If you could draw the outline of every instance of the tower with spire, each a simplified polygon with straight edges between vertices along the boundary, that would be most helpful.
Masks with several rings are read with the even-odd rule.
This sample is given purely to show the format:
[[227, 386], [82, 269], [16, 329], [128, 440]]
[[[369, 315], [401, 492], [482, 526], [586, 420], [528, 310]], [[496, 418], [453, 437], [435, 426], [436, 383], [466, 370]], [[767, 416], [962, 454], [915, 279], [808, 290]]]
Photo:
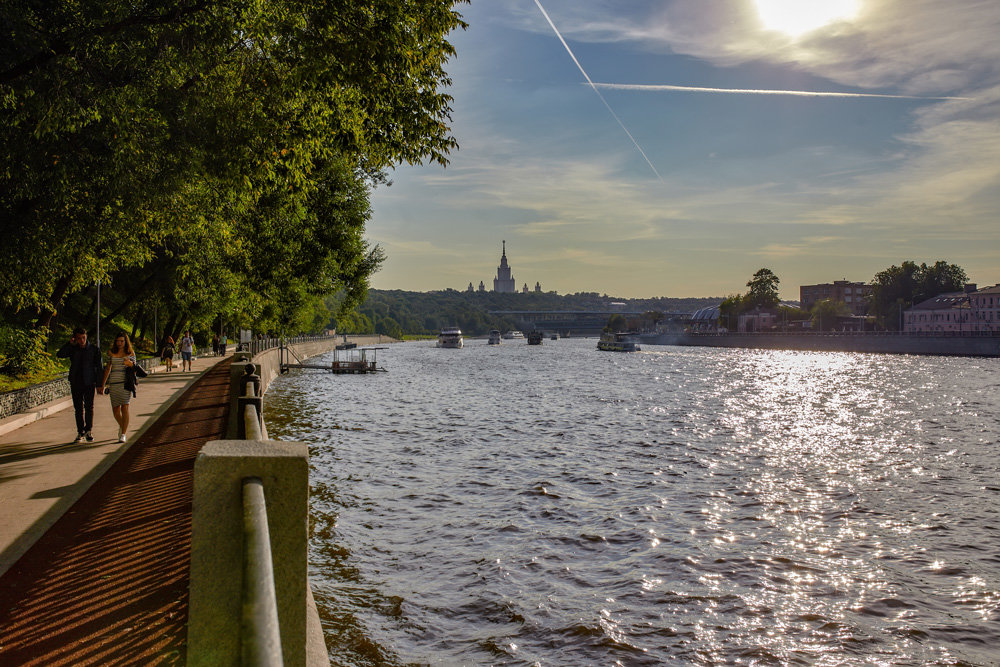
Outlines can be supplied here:
[[500, 293], [514, 293], [517, 291], [515, 279], [513, 278], [512, 273], [507, 261], [505, 250], [505, 240], [503, 240], [502, 253], [500, 264], [497, 271], [497, 275], [494, 281], [494, 286], [493, 291]]

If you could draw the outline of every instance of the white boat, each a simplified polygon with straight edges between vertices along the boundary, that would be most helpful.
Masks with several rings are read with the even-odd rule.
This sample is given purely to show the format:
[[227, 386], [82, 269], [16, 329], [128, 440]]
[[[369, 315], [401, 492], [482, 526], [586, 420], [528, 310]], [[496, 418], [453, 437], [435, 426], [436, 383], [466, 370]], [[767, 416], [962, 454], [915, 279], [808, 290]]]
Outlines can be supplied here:
[[626, 332], [610, 333], [607, 332], [602, 334], [597, 346], [597, 350], [608, 351], [629, 352], [641, 350], [639, 343], [635, 339], [635, 334]]
[[503, 339], [511, 340], [516, 339], [524, 339], [524, 334], [520, 331], [515, 331], [508, 331], [503, 334]]
[[488, 345], [500, 345], [502, 341], [501, 340], [501, 332], [498, 330], [491, 330], [489, 334]]
[[448, 328], [443, 330], [438, 334], [437, 347], [442, 348], [462, 348], [464, 344], [461, 330], [458, 328]]

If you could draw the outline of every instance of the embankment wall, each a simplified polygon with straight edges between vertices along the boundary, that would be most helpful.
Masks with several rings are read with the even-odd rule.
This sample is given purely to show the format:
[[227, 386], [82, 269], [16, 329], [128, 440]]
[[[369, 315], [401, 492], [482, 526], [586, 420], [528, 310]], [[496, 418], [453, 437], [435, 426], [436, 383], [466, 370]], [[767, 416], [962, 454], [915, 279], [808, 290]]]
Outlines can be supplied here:
[[949, 356], [971, 356], [1000, 357], [1000, 336], [942, 336], [850, 333], [812, 334], [761, 333], [743, 334], [735, 333], [719, 334], [666, 333], [641, 336], [641, 343], [652, 345], [704, 346], [709, 347], [816, 351], [832, 351]]

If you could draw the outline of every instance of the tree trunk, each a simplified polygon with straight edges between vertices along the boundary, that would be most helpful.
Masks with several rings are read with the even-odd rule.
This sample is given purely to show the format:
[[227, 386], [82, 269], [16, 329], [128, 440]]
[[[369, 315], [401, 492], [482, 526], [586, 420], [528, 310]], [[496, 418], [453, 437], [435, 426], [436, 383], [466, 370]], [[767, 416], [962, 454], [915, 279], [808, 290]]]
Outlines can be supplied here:
[[51, 307], [42, 309], [35, 324], [35, 328], [48, 328], [58, 308], [61, 304], [71, 281], [72, 274], [68, 274], [58, 280], [50, 299]]

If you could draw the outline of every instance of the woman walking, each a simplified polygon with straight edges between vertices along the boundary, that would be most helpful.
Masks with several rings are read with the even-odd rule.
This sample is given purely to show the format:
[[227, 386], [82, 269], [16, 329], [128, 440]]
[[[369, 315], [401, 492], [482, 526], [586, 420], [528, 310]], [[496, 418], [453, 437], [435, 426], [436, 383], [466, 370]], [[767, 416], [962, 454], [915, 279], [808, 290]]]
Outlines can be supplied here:
[[111, 405], [114, 417], [119, 426], [118, 442], [122, 443], [126, 442], [126, 433], [129, 423], [129, 405], [132, 394], [125, 384], [125, 368], [135, 366], [136, 360], [132, 346], [127, 336], [123, 333], [119, 333], [114, 340], [110, 352], [110, 358], [104, 372], [104, 392], [110, 395]]
[[175, 350], [175, 342], [171, 335], [167, 337], [161, 353], [161, 361], [165, 363], [167, 372], [171, 372], [173, 365], [173, 358]]

